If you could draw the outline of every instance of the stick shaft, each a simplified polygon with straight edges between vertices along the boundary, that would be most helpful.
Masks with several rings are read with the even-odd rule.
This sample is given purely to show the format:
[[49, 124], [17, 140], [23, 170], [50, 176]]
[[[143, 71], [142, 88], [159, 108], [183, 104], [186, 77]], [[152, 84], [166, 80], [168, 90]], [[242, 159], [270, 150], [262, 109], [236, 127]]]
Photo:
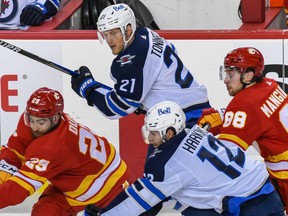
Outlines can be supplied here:
[[76, 75], [77, 73], [69, 69], [57, 64], [40, 57], [34, 54], [16, 46], [2, 40], [0, 40], [0, 45], [15, 52], [25, 56], [29, 58], [39, 62], [53, 68], [65, 73], [69, 75]]
[[[47, 60], [43, 58], [25, 50], [21, 48], [7, 42], [2, 40], [0, 40], [0, 45], [5, 48], [10, 49], [10, 50], [22, 55], [39, 62], [43, 64], [53, 68], [67, 74], [72, 76], [73, 75], [78, 75], [78, 73], [65, 67], [53, 62]], [[109, 89], [111, 89], [112, 88], [104, 84], [97, 82], [103, 87]]]

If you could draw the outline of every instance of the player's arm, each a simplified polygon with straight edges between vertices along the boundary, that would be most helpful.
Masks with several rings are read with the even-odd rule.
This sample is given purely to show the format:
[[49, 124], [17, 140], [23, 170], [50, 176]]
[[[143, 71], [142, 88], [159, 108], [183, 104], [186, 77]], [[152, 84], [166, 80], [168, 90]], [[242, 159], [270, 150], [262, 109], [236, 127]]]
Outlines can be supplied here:
[[0, 184], [4, 183], [5, 182], [20, 168], [22, 163], [20, 158], [18, 158], [17, 154], [12, 150], [5, 146], [2, 146], [0, 150]]
[[56, 15], [59, 9], [60, 5], [60, 0], [39, 0], [31, 3], [24, 7], [20, 15], [20, 21], [21, 25], [39, 26], [40, 25], [46, 20]]
[[132, 100], [118, 94], [115, 89], [110, 88], [102, 85], [94, 79], [92, 74], [88, 68], [83, 66], [78, 69], [79, 75], [75, 75], [71, 77], [71, 85], [73, 90], [81, 97], [87, 100], [88, 105], [96, 107], [102, 114], [108, 118], [113, 119], [118, 119], [127, 115], [134, 112], [141, 105], [138, 101]]
[[18, 169], [17, 167], [12, 165], [8, 163], [3, 159], [1, 160], [0, 161], [0, 184], [1, 184], [7, 181]]
[[202, 110], [202, 114], [198, 120], [197, 124], [201, 127], [204, 128], [210, 132], [214, 135], [218, 135], [220, 132], [223, 122], [222, 123], [224, 116], [225, 108], [217, 109], [217, 110], [213, 108], [207, 108]]
[[0, 184], [0, 194], [3, 196], [0, 196], [0, 209], [10, 206], [13, 206], [21, 203], [30, 195], [29, 191], [25, 190], [21, 185], [11, 180], [11, 179], [15, 177], [12, 176], [9, 180], [2, 184]]
[[[103, 216], [122, 215], [138, 215], [151, 209], [155, 205], [161, 201], [167, 198], [165, 194], [163, 194], [161, 190], [150, 180], [141, 178], [137, 180], [124, 191], [119, 194], [107, 207], [100, 210], [96, 207], [87, 206], [84, 215], [87, 216], [94, 216], [99, 215], [99, 211]], [[149, 188], [150, 190], [146, 189]]]
[[[149, 210], [155, 206], [162, 201], [167, 199], [172, 193], [178, 190], [182, 185], [177, 178], [172, 177], [171, 180], [173, 183], [175, 180], [175, 184], [169, 182], [169, 184], [164, 181], [162, 182], [155, 182], [144, 178], [140, 178], [131, 185], [117, 196], [107, 207], [101, 209], [100, 214], [101, 216], [124, 215], [146, 215], [141, 213], [145, 212], [149, 213]], [[87, 213], [86, 216], [97, 215], [95, 214]], [[170, 186], [173, 185], [173, 187]]]
[[7, 144], [1, 146], [0, 151], [0, 183], [2, 183], [6, 181], [21, 167], [23, 162], [25, 161], [24, 155], [26, 151], [26, 148], [33, 138], [32, 137], [30, 129], [25, 123], [24, 117], [24, 113], [22, 113], [21, 117], [20, 117], [18, 122], [16, 131], [9, 137]]

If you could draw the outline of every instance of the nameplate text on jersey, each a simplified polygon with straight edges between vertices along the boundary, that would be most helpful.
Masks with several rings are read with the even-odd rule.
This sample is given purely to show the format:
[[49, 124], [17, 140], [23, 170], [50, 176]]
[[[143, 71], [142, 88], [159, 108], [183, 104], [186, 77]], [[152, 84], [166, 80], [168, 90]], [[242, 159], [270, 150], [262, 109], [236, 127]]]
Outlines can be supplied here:
[[194, 154], [196, 150], [199, 146], [203, 138], [207, 133], [207, 131], [197, 126], [194, 126], [189, 132], [182, 142], [182, 149], [183, 149], [193, 154]]
[[161, 57], [161, 55], [163, 51], [164, 43], [164, 39], [160, 37], [159, 36], [159, 35], [154, 33], [153, 31], [152, 34], [152, 49], [151, 54], [155, 54], [156, 56]]

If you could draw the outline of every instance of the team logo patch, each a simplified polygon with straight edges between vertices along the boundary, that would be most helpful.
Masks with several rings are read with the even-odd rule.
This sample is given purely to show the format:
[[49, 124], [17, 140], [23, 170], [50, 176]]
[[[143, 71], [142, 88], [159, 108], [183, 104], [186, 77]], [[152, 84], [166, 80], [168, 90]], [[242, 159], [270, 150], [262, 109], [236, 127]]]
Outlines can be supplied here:
[[10, 3], [9, 5], [9, 1], [5, 0], [1, 0], [1, 14], [5, 14], [5, 10], [9, 7]]
[[18, 4], [17, 0], [0, 0], [0, 22], [7, 22], [13, 19], [15, 16], [18, 10], [19, 5]]
[[162, 152], [162, 150], [155, 149], [150, 155], [149, 158], [155, 157], [156, 155], [157, 154]]
[[136, 56], [134, 55], [135, 56], [125, 55], [121, 57], [117, 62], [118, 62], [122, 65], [129, 64], [133, 62], [131, 60]]

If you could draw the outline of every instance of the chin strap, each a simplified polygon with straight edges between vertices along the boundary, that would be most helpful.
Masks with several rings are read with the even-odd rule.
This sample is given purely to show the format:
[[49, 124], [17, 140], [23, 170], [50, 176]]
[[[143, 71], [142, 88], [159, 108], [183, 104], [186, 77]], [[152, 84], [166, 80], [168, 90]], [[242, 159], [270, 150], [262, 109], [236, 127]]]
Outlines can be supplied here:
[[241, 74], [240, 81], [242, 84], [243, 85], [242, 90], [246, 88], [246, 86], [251, 84], [255, 82], [257, 77], [255, 76], [253, 77], [249, 83], [247, 83], [243, 82], [243, 78], [244, 74]]
[[124, 47], [122, 51], [123, 52], [127, 47], [129, 43], [132, 39], [135, 33], [135, 31], [133, 32], [132, 33], [129, 39], [126, 41], [126, 35], [127, 31], [126, 29], [123, 35]]

